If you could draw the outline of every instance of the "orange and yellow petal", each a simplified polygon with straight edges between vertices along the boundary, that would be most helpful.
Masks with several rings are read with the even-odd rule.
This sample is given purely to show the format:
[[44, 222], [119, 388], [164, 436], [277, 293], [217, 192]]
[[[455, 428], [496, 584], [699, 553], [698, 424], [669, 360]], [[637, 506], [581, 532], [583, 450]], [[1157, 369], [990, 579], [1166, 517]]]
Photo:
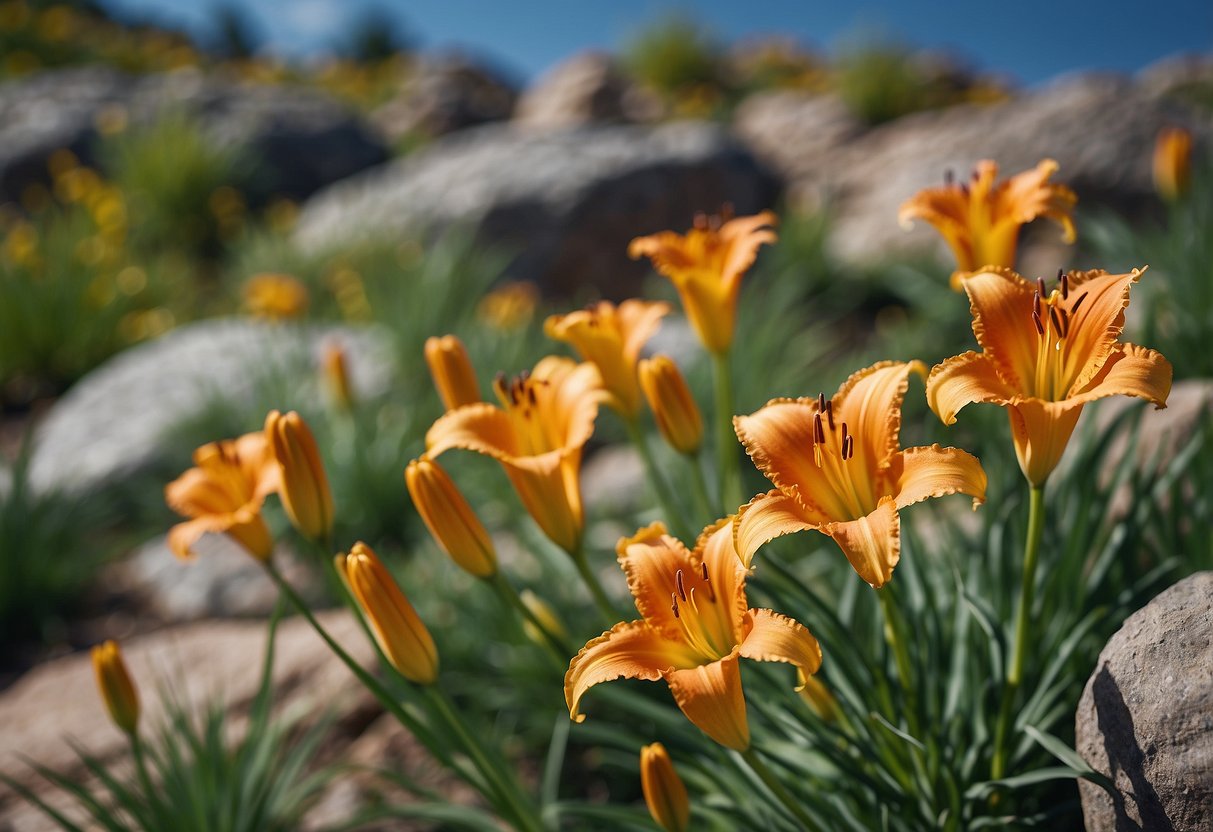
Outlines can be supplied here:
[[449, 412], [435, 421], [425, 436], [428, 456], [435, 457], [452, 448], [459, 448], [489, 455], [499, 459], [513, 457], [517, 452], [517, 444], [508, 415], [498, 408], [486, 403], [466, 405]]
[[432, 336], [425, 341], [424, 356], [436, 389], [447, 411], [481, 401], [477, 378], [464, 344], [455, 335]]
[[1041, 339], [1033, 321], [1034, 301], [1037, 285], [1026, 280], [1008, 268], [983, 270], [964, 279], [963, 286], [970, 299], [973, 331], [987, 358], [995, 364], [999, 375], [1015, 390], [1026, 391], [1033, 382]]
[[1022, 472], [1032, 485], [1041, 487], [1056, 466], [1064, 452], [1082, 411], [1082, 401], [1048, 402], [1034, 398], [1017, 401], [1007, 408], [1016, 453]]
[[856, 372], [846, 380], [833, 399], [834, 419], [848, 424], [850, 434], [854, 436], [855, 452], [848, 464], [849, 468], [874, 469], [882, 465], [899, 448], [899, 432], [901, 420], [901, 408], [908, 386], [909, 375], [913, 372], [926, 377], [926, 367], [919, 361], [904, 362], [885, 361]]
[[648, 624], [673, 638], [681, 631], [671, 607], [671, 594], [675, 591], [678, 571], [684, 570], [688, 573], [692, 570], [691, 554], [682, 543], [668, 534], [664, 524], [656, 522], [639, 530], [635, 535], [621, 539], [617, 545], [618, 560], [625, 574], [638, 611]]
[[929, 498], [961, 493], [972, 496], [974, 509], [986, 499], [987, 476], [978, 459], [965, 451], [954, 448], [943, 448], [937, 444], [927, 447], [909, 448], [894, 455], [889, 469], [896, 507], [900, 509]]
[[564, 691], [571, 718], [579, 723], [585, 719], [579, 708], [581, 699], [588, 690], [597, 684], [621, 678], [628, 678], [655, 681], [676, 667], [693, 667], [697, 660], [684, 645], [666, 637], [659, 631], [642, 621], [620, 622], [610, 630], [587, 643], [571, 662], [564, 681]]
[[952, 357], [935, 366], [927, 380], [926, 393], [929, 406], [946, 425], [955, 424], [956, 414], [969, 403], [988, 402], [1005, 405], [1017, 396], [1017, 392], [1006, 383], [999, 374], [997, 367], [986, 355], [971, 351]]
[[814, 461], [814, 418], [818, 411], [818, 402], [812, 399], [774, 399], [754, 414], [735, 416], [733, 421], [735, 432], [756, 467], [783, 493], [799, 503], [805, 514], [812, 516], [825, 516], [824, 507], [816, 504], [808, 490], [813, 483], [822, 479]]
[[739, 751], [749, 749], [750, 737], [740, 673], [738, 650], [710, 664], [672, 671], [665, 676], [675, 701], [686, 717], [697, 727], [720, 745]]
[[747, 569], [751, 566], [755, 554], [766, 543], [781, 536], [807, 530], [817, 530], [827, 519], [819, 516], [814, 520], [808, 517], [799, 503], [778, 490], [773, 490], [767, 493], [756, 496], [740, 510], [734, 525], [734, 546], [742, 565]]
[[642, 791], [651, 815], [656, 823], [667, 832], [686, 832], [690, 826], [690, 806], [686, 788], [674, 768], [667, 751], [661, 743], [653, 743], [641, 749], [640, 764]]
[[840, 547], [859, 576], [877, 590], [889, 580], [900, 557], [900, 535], [899, 518], [895, 502], [890, 496], [881, 499], [876, 509], [867, 516], [851, 521], [832, 523], [823, 527], [822, 531], [830, 535]]
[[1123, 274], [1111, 274], [1100, 271], [1070, 273], [1069, 278], [1069, 293], [1077, 304], [1079, 297], [1086, 296], [1077, 312], [1072, 315], [1070, 330], [1063, 343], [1065, 362], [1062, 370], [1067, 396], [1085, 388], [1100, 371], [1123, 330], [1131, 285], [1137, 281], [1143, 272], [1136, 270]]
[[1144, 399], [1151, 402], [1159, 409], [1165, 407], [1172, 383], [1172, 366], [1166, 358], [1154, 350], [1127, 343], [1113, 345], [1108, 358], [1098, 374], [1090, 380], [1085, 389], [1070, 397], [1067, 401], [1085, 403], [1095, 399], [1115, 395], [1125, 395]]
[[[584, 524], [584, 514], [579, 481], [580, 451], [576, 450], [563, 456], [555, 452], [538, 457], [503, 459], [504, 470], [528, 512], [544, 532], [546, 536], [567, 552], [573, 552], [579, 547]], [[556, 462], [554, 467], [547, 466], [548, 461]]]
[[733, 644], [744, 638], [744, 621], [748, 606], [745, 589], [747, 573], [735, 548], [734, 537], [734, 516], [730, 515], [717, 521], [703, 530], [696, 542], [691, 558], [693, 571], [700, 576], [706, 571], [711, 590], [716, 599], [713, 603], [699, 605], [699, 612], [711, 632], [730, 634]]
[[819, 642], [803, 625], [792, 619], [768, 609], [755, 609], [749, 611], [751, 627], [748, 634], [738, 648], [741, 656], [752, 660], [782, 662], [792, 664], [805, 674], [810, 676], [819, 670], [822, 660], [822, 653]]

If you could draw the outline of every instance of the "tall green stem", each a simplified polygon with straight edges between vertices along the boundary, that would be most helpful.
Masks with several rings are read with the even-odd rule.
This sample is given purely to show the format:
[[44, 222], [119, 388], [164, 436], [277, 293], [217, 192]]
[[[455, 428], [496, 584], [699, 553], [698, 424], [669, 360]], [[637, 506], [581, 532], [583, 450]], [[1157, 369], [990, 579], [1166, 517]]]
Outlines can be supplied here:
[[[917, 705], [917, 691], [912, 672], [912, 667], [895, 602], [888, 587], [876, 590], [884, 619], [884, 632], [886, 640], [894, 654], [899, 679], [906, 698], [906, 710], [907, 724], [912, 735], [916, 737], [920, 736]], [[890, 714], [891, 719], [896, 723], [896, 714]]]
[[740, 753], [750, 768], [794, 818], [801, 824], [803, 828], [812, 832], [818, 832], [821, 828], [778, 780], [770, 769], [757, 755], [752, 747]]
[[563, 666], [571, 655], [569, 648], [559, 636], [551, 631], [522, 600], [516, 590], [499, 571], [484, 580], [491, 584], [502, 603], [518, 612], [526, 622], [530, 623], [541, 636], [555, 659]]
[[742, 500], [736, 438], [732, 423], [734, 404], [730, 358], [730, 354], [726, 352], [718, 354], [713, 353], [717, 446], [721, 500], [723, 512], [729, 514], [735, 512]]
[[991, 773], [993, 780], [1001, 779], [1006, 771], [1006, 747], [1013, 703], [1022, 681], [1024, 661], [1030, 635], [1031, 613], [1034, 600], [1038, 554], [1044, 526], [1044, 485], [1032, 485], [1030, 494], [1028, 528], [1026, 537], [1021, 592], [1017, 609], [1013, 647], [994, 737], [994, 750]]
[[685, 456], [692, 470], [691, 483], [697, 504], [696, 509], [702, 513], [702, 519], [704, 526], [716, 516], [716, 511], [713, 507], [714, 504], [709, 494], [706, 477], [704, 473], [704, 463], [702, 453], [698, 452], [694, 454]]
[[667, 525], [677, 537], [686, 541], [688, 531], [685, 526], [685, 513], [675, 500], [674, 495], [653, 456], [646, 437], [637, 417], [625, 417], [624, 421], [630, 438], [641, 457], [649, 478], [667, 519]]
[[575, 550], [568, 552], [577, 569], [579, 574], [589, 590], [597, 606], [607, 622], [614, 622], [620, 619], [618, 612], [588, 563], [583, 544], [579, 544]]

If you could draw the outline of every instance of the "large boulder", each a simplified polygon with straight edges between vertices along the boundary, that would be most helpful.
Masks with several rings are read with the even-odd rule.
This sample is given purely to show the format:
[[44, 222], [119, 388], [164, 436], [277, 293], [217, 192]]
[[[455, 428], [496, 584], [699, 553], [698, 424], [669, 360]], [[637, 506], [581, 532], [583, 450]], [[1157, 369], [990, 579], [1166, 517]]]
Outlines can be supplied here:
[[455, 54], [424, 59], [410, 69], [397, 94], [376, 109], [370, 117], [383, 134], [393, 143], [411, 139], [430, 139], [472, 126], [508, 119], [512, 112], [518, 95], [514, 85], [499, 72], [466, 56]]
[[250, 319], [214, 319], [182, 326], [160, 338], [129, 349], [110, 359], [71, 388], [54, 406], [38, 429], [30, 473], [35, 488], [82, 493], [120, 481], [166, 459], [168, 433], [216, 405], [249, 408], [268, 379], [296, 379], [300, 384], [294, 392], [301, 400], [316, 399], [320, 353], [330, 341], [339, 343], [346, 351], [352, 383], [360, 396], [385, 390], [392, 373], [390, 337], [376, 330], [326, 329], [308, 326], [278, 326]]
[[742, 214], [771, 206], [780, 191], [779, 181], [721, 128], [704, 122], [679, 122], [656, 127], [612, 125], [536, 134], [498, 124], [456, 133], [415, 154], [326, 189], [304, 205], [295, 232], [297, 244], [312, 251], [371, 236], [395, 237], [455, 225], [474, 233], [480, 243], [497, 245], [516, 254], [507, 270], [511, 276], [533, 280], [550, 293], [569, 294], [591, 285], [606, 297], [617, 299], [633, 294], [649, 266], [628, 260], [627, 245], [633, 237], [662, 230], [688, 228], [696, 212], [715, 210], [728, 201]]
[[1079, 781], [1087, 832], [1116, 832], [1132, 829], [1190, 832], [1213, 829], [1213, 572], [1201, 572], [1177, 583], [1130, 617], [1106, 645], [1083, 692], [1076, 718], [1076, 748], [1090, 766], [1113, 780], [1117, 791], [1112, 795], [1094, 783]]
[[792, 183], [819, 174], [820, 159], [837, 150], [863, 133], [866, 127], [842, 100], [833, 95], [790, 89], [756, 93], [744, 99], [734, 113], [733, 126], [735, 131], [761, 158]]
[[593, 123], [643, 121], [635, 103], [643, 96], [632, 80], [628, 78], [612, 56], [598, 52], [584, 52], [554, 66], [540, 77], [519, 99], [514, 112], [514, 123], [537, 130], [565, 129]]
[[135, 77], [109, 67], [91, 66], [44, 72], [0, 84], [0, 202], [18, 198], [25, 185], [46, 179], [46, 162], [57, 149], [68, 148], [87, 163], [93, 163], [98, 135], [124, 123], [136, 127], [169, 114], [184, 114], [197, 120], [202, 130], [218, 144], [242, 147], [257, 161], [257, 174], [252, 183], [254, 200], [274, 194], [300, 200], [325, 185], [388, 159], [388, 148], [358, 116], [334, 99], [306, 89], [236, 80], [189, 70]]

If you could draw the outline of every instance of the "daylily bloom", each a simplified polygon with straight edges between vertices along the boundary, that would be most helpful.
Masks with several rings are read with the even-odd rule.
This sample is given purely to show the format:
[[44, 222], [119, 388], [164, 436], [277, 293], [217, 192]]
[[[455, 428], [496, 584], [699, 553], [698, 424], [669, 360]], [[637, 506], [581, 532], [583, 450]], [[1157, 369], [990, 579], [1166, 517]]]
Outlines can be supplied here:
[[491, 537], [451, 478], [438, 464], [424, 456], [409, 463], [405, 472], [406, 486], [412, 500], [433, 538], [458, 566], [476, 577], [489, 577], [497, 571], [496, 552]]
[[1153, 157], [1153, 176], [1155, 187], [1160, 196], [1169, 201], [1174, 201], [1185, 194], [1191, 181], [1192, 134], [1183, 128], [1173, 127], [1166, 127], [1157, 135]]
[[1146, 399], [1164, 408], [1172, 380], [1172, 365], [1158, 352], [1117, 341], [1123, 329], [1131, 284], [1137, 281], [1143, 271], [1118, 274], [1096, 271], [1062, 273], [1057, 288], [1047, 292], [1043, 278], [1034, 283], [1007, 269], [988, 270], [965, 279], [964, 287], [970, 298], [974, 333], [984, 352], [969, 352], [946, 360], [933, 369], [927, 383], [928, 403], [945, 424], [954, 424], [958, 411], [971, 402], [991, 402], [1007, 408], [1020, 467], [1033, 486], [1042, 485], [1061, 457], [1085, 403], [1120, 393]]
[[1068, 187], [1047, 181], [1059, 168], [1053, 159], [1044, 159], [1034, 168], [997, 183], [998, 165], [993, 161], [983, 160], [978, 163], [970, 181], [958, 185], [949, 180], [944, 187], [924, 189], [903, 204], [899, 211], [899, 221], [907, 228], [912, 219], [920, 218], [933, 225], [949, 245], [956, 259], [958, 269], [951, 277], [952, 288], [959, 292], [961, 281], [966, 274], [987, 266], [1013, 267], [1021, 227], [1041, 216], [1052, 219], [1062, 227], [1064, 242], [1074, 243], [1075, 230], [1071, 216], [1078, 197]]
[[438, 677], [438, 653], [431, 635], [389, 572], [371, 548], [364, 543], [358, 541], [349, 553], [336, 555], [335, 566], [369, 621], [377, 641], [384, 654], [400, 674], [408, 680], [421, 685], [432, 684]]
[[672, 281], [680, 296], [686, 314], [706, 348], [717, 355], [729, 350], [734, 333], [737, 303], [742, 278], [756, 258], [759, 245], [776, 242], [777, 236], [771, 226], [776, 223], [776, 216], [768, 210], [756, 215], [738, 218], [697, 216], [694, 227], [684, 236], [668, 231], [632, 240], [629, 246], [629, 257], [648, 256], [657, 271]]
[[656, 823], [667, 832], [684, 832], [689, 828], [690, 806], [686, 788], [674, 767], [667, 751], [661, 743], [655, 742], [641, 749], [640, 768], [642, 790], [649, 812]]
[[830, 400], [824, 398], [776, 399], [752, 415], [734, 417], [734, 430], [756, 465], [777, 488], [754, 498], [738, 515], [735, 528], [737, 550], [747, 568], [758, 548], [776, 537], [804, 530], [816, 530], [833, 537], [861, 578], [877, 590], [889, 580], [900, 556], [899, 510], [930, 497], [964, 492], [974, 498], [974, 507], [984, 500], [987, 478], [978, 460], [962, 450], [932, 446], [899, 450], [901, 408], [911, 371], [925, 376], [925, 365], [916, 362], [881, 362], [853, 374]]
[[264, 430], [270, 453], [278, 468], [280, 477], [279, 494], [284, 508], [293, 525], [302, 533], [312, 540], [324, 542], [332, 531], [335, 509], [327, 477], [315, 438], [305, 421], [294, 410], [284, 414], [274, 409], [267, 415]]
[[609, 301], [600, 301], [580, 310], [564, 315], [552, 315], [545, 322], [544, 331], [548, 337], [571, 344], [583, 359], [597, 366], [610, 397], [607, 402], [628, 419], [639, 413], [641, 401], [637, 377], [637, 365], [642, 347], [659, 327], [661, 318], [671, 310], [666, 302], [629, 299], [616, 306]]
[[279, 472], [263, 432], [257, 431], [233, 440], [224, 440], [207, 444], [197, 449], [192, 457], [196, 465], [165, 488], [166, 503], [176, 512], [192, 519], [174, 526], [168, 534], [168, 546], [178, 557], [187, 558], [193, 555], [192, 547], [204, 533], [227, 533], [259, 560], [268, 559], [273, 549], [273, 539], [260, 513], [265, 497], [279, 488]]
[[245, 283], [242, 290], [245, 307], [253, 315], [273, 320], [282, 320], [300, 317], [306, 311], [309, 304], [309, 293], [307, 287], [297, 279], [289, 275], [272, 273], [262, 273], [251, 276]]
[[464, 344], [454, 335], [432, 336], [425, 341], [424, 355], [436, 388], [447, 410], [453, 410], [464, 405], [481, 401], [477, 378]]
[[127, 669], [118, 644], [112, 640], [107, 641], [92, 648], [91, 656], [98, 688], [104, 703], [114, 723], [127, 734], [134, 734], [138, 723], [140, 708], [138, 696]]
[[339, 343], [331, 342], [324, 349], [321, 362], [322, 378], [333, 403], [347, 411], [352, 410], [355, 402], [353, 387], [350, 376], [346, 350]]
[[541, 360], [531, 373], [524, 372], [508, 383], [501, 375], [493, 384], [502, 407], [485, 403], [469, 404], [447, 413], [433, 424], [426, 436], [427, 456], [434, 459], [451, 448], [462, 448], [490, 456], [500, 461], [526, 508], [548, 537], [567, 551], [575, 552], [580, 544], [583, 520], [579, 473], [582, 450], [591, 435], [602, 395], [600, 374], [592, 363], [578, 364], [567, 358], [550, 356]]
[[733, 547], [732, 516], [705, 528], [692, 552], [667, 533], [662, 523], [655, 523], [620, 541], [616, 551], [642, 619], [621, 623], [588, 643], [571, 662], [565, 678], [565, 695], [571, 718], [579, 722], [585, 718], [578, 710], [582, 697], [592, 686], [621, 677], [666, 681], [679, 707], [691, 722], [719, 744], [737, 750], [747, 750], [750, 740], [738, 658], [791, 663], [809, 675], [820, 669], [821, 651], [818, 642], [803, 625], [768, 609], [748, 609], [745, 587], [746, 572]]
[[669, 444], [683, 454], [692, 455], [698, 452], [702, 441], [703, 425], [701, 413], [684, 377], [674, 362], [667, 356], [659, 355], [649, 359], [641, 360], [638, 367], [641, 386], [660, 431]]

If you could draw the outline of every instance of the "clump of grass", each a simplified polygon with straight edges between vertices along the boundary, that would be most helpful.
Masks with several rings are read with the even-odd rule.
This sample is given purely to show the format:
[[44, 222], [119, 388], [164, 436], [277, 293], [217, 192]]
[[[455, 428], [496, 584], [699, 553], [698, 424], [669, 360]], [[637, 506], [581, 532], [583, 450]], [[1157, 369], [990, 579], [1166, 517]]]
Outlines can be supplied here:
[[672, 15], [662, 19], [636, 34], [622, 49], [621, 58], [625, 69], [642, 84], [661, 95], [668, 104], [675, 107], [697, 100], [709, 111], [719, 99], [724, 86], [723, 67], [724, 57], [722, 47], [702, 25], [685, 15]]

